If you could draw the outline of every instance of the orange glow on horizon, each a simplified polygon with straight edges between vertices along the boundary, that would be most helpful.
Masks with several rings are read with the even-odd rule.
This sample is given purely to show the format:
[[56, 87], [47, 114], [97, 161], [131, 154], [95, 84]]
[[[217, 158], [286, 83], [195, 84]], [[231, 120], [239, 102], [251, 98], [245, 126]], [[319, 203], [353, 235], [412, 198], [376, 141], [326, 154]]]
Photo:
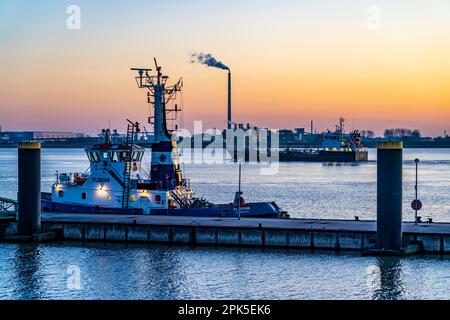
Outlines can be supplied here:
[[[382, 29], [376, 32], [367, 30], [357, 15], [346, 19], [330, 14], [329, 21], [316, 12], [319, 18], [299, 21], [294, 10], [279, 8], [271, 16], [261, 8], [246, 20], [229, 20], [228, 16], [201, 17], [221, 38], [215, 37], [211, 30], [200, 29], [198, 35], [195, 22], [183, 20], [187, 30], [167, 30], [160, 37], [148, 42], [140, 41], [147, 38], [143, 20], [136, 24], [130, 19], [124, 28], [111, 25], [109, 20], [101, 20], [95, 25], [89, 25], [78, 33], [61, 30], [53, 38], [46, 34], [39, 34], [39, 42], [23, 33], [20, 38], [6, 44], [5, 48], [13, 48], [1, 53], [0, 100], [0, 125], [9, 130], [66, 130], [93, 133], [111, 123], [122, 130], [128, 117], [143, 123], [148, 116], [145, 92], [137, 88], [130, 67], [152, 66], [152, 56], [156, 56], [173, 83], [181, 76], [184, 80], [184, 125], [190, 130], [193, 120], [203, 120], [206, 127], [226, 127], [226, 72], [189, 63], [189, 52], [205, 46], [231, 66], [233, 78], [233, 121], [273, 128], [309, 127], [309, 121], [314, 119], [320, 131], [333, 126], [338, 116], [343, 116], [357, 128], [375, 130], [380, 134], [384, 128], [406, 126], [437, 135], [450, 128], [450, 43], [442, 21], [421, 25], [405, 13], [401, 21], [388, 20]], [[240, 16], [234, 10], [232, 16]]]

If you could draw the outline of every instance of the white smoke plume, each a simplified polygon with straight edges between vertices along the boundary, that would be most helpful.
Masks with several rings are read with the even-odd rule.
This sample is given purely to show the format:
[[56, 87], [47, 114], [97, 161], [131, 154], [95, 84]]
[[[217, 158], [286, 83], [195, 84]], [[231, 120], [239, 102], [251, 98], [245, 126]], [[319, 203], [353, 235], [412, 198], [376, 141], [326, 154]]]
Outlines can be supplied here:
[[197, 63], [205, 65], [211, 67], [230, 71], [230, 68], [220, 61], [219, 61], [210, 54], [199, 53], [195, 53], [191, 55], [192, 61], [191, 59], [191, 63]]

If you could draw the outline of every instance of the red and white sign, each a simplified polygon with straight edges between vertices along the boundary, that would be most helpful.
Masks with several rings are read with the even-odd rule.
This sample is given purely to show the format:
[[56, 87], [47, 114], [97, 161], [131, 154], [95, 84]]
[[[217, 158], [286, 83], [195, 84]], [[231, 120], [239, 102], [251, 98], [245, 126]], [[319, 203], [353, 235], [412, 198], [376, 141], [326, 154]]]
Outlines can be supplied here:
[[421, 210], [423, 206], [422, 202], [419, 200], [413, 200], [411, 204], [412, 209], [415, 210]]

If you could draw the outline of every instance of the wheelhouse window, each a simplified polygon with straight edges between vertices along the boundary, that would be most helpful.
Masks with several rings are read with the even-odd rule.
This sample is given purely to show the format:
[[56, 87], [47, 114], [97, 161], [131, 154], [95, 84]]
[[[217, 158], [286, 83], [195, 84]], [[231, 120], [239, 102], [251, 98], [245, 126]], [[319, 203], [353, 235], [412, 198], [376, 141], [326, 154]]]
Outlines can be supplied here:
[[135, 161], [139, 161], [140, 157], [140, 153], [138, 152], [133, 152], [132, 155], [132, 160]]
[[98, 162], [100, 161], [98, 153], [94, 151], [93, 152], [92, 150], [91, 155], [93, 162]]
[[115, 163], [118, 162], [119, 162], [119, 156], [118, 152], [112, 152], [111, 155], [111, 161]]
[[128, 155], [129, 153], [125, 151], [121, 152], [120, 153], [120, 162], [126, 162], [128, 157]]

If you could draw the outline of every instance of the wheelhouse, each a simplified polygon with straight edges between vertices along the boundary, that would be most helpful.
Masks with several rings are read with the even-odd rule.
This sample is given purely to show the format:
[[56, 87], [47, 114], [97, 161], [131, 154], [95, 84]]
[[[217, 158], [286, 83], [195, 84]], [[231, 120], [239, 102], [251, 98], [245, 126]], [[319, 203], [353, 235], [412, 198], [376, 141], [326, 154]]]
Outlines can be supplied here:
[[129, 160], [133, 162], [142, 162], [144, 155], [144, 149], [138, 146], [133, 145], [130, 153], [130, 148], [124, 145], [97, 145], [90, 148], [86, 149], [86, 153], [88, 158], [91, 163], [96, 163], [106, 161], [113, 163], [124, 163]]

